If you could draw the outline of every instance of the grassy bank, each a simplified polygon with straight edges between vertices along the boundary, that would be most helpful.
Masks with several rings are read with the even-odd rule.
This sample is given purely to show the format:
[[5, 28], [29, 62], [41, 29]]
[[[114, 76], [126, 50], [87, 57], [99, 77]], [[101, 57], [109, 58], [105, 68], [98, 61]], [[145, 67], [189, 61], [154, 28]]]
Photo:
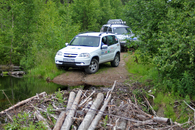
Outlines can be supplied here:
[[55, 53], [51, 52], [48, 53], [47, 51], [43, 51], [39, 53], [34, 57], [36, 57], [35, 59], [36, 63], [34, 64], [38, 65], [33, 68], [29, 70], [28, 71], [28, 76], [39, 77], [39, 78], [48, 79], [46, 78], [52, 79], [57, 76], [63, 73], [64, 72], [63, 70], [59, 70], [57, 69], [54, 61]]

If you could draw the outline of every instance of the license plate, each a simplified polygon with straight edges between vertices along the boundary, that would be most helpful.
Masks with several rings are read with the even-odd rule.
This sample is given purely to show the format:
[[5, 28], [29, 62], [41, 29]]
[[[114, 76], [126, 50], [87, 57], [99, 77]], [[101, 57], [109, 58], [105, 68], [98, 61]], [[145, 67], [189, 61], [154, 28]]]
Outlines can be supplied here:
[[65, 62], [75, 62], [75, 59], [71, 59], [65, 58], [62, 60]]

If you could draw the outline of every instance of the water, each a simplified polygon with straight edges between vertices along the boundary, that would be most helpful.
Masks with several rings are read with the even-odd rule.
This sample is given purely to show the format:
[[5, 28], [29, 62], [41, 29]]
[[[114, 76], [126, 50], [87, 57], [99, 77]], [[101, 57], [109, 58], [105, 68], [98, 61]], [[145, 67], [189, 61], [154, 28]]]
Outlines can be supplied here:
[[57, 92], [60, 87], [60, 89], [64, 88], [64, 86], [58, 85], [51, 82], [49, 83], [48, 84], [45, 80], [36, 78], [27, 78], [29, 77], [21, 78], [17, 78], [9, 76], [3, 76], [5, 77], [0, 77], [0, 111], [4, 110], [17, 103], [28, 98], [36, 95], [36, 93], [40, 93], [45, 91], [48, 94], [54, 93], [56, 90]]

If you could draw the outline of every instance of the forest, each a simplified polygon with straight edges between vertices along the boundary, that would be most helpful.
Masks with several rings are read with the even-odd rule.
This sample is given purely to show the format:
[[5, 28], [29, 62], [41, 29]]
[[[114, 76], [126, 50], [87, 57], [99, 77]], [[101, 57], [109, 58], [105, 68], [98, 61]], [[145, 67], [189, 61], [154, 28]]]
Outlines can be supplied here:
[[100, 31], [101, 26], [106, 23], [109, 19], [121, 19], [127, 22], [133, 31], [139, 38], [139, 42], [132, 42], [127, 46], [136, 48], [135, 55], [139, 62], [139, 64], [150, 64], [153, 69], [158, 71], [158, 77], [156, 77], [156, 86], [163, 84], [162, 90], [171, 92], [185, 98], [186, 95], [192, 97], [195, 93], [194, 84], [195, 86], [195, 64], [195, 31], [194, 27], [195, 23], [195, 2], [192, 0], [1, 0], [0, 5], [0, 56], [1, 56], [0, 65], [16, 65], [20, 66], [26, 70], [37, 69], [42, 70], [46, 67], [47, 71], [52, 70], [52, 66], [54, 66], [54, 57], [56, 53], [60, 48], [64, 47], [66, 42], [70, 42], [73, 37], [79, 33], [87, 31]]

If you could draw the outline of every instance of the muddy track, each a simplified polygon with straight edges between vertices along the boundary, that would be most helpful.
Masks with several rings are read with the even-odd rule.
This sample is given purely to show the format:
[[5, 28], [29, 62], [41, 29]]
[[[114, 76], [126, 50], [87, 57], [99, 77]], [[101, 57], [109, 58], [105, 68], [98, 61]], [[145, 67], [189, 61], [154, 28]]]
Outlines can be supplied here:
[[113, 85], [113, 84], [116, 79], [118, 83], [123, 83], [127, 80], [129, 79], [129, 74], [127, 70], [125, 65], [125, 61], [127, 58], [128, 53], [121, 53], [120, 57], [122, 58], [118, 67], [111, 67], [110, 63], [101, 64], [97, 73], [93, 74], [85, 74], [84, 70], [80, 69], [70, 69], [64, 73], [54, 78], [53, 81], [54, 83], [66, 86], [72, 86], [85, 85], [104, 86], [109, 86]]

